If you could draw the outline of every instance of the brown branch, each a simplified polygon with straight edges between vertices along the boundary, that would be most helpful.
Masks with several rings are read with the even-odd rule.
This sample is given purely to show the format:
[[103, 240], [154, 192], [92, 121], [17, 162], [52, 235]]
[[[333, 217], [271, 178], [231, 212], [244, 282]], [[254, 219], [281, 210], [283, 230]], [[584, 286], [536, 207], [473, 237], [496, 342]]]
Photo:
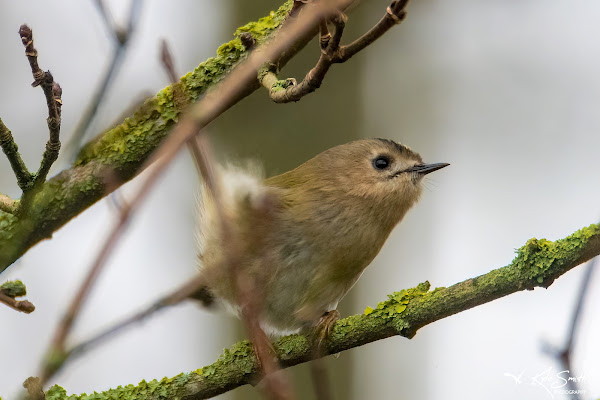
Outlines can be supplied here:
[[0, 302], [17, 311], [23, 312], [28, 314], [34, 311], [35, 307], [30, 301], [26, 300], [19, 301], [1, 292], [0, 293]]
[[26, 287], [20, 279], [15, 281], [8, 281], [0, 285], [0, 303], [3, 303], [12, 308], [18, 311], [27, 313], [28, 314], [35, 310], [35, 306], [30, 302], [26, 300], [20, 301], [15, 300], [16, 297], [21, 297], [27, 295]]
[[140, 311], [96, 335], [74, 346], [67, 352], [69, 361], [71, 361], [103, 342], [123, 332], [129, 327], [142, 322], [165, 308], [176, 305], [190, 298], [204, 282], [200, 276], [196, 276], [158, 300], [144, 310]]
[[34, 46], [32, 31], [26, 24], [20, 26], [19, 33], [22, 43], [25, 47], [25, 53], [29, 62], [34, 80], [32, 87], [41, 86], [45, 95], [48, 111], [47, 123], [49, 131], [49, 139], [38, 170], [35, 176], [33, 184], [36, 185], [44, 183], [51, 166], [58, 157], [61, 144], [59, 139], [61, 123], [62, 90], [59, 84], [54, 81], [52, 74], [48, 71], [44, 72], [39, 66], [37, 60], [38, 53]]
[[173, 58], [172, 53], [166, 40], [162, 38], [160, 48], [161, 59], [161, 63], [168, 77], [171, 84], [175, 83], [179, 80], [178, 75], [176, 72]]
[[[225, 252], [224, 265], [214, 267], [228, 270], [228, 275], [234, 284], [236, 301], [241, 310], [241, 317], [247, 332], [252, 342], [264, 376], [264, 391], [266, 396], [274, 400], [293, 399], [293, 392], [287, 376], [276, 373], [281, 369], [273, 355], [273, 351], [269, 339], [261, 328], [259, 322], [259, 315], [263, 302], [258, 287], [262, 286], [261, 277], [256, 278], [245, 273], [239, 268], [243, 253], [254, 246], [235, 233], [233, 222], [227, 217], [222, 206], [226, 202], [223, 198], [222, 183], [217, 177], [213, 166], [217, 165], [205, 134], [198, 136], [188, 143], [203, 178], [215, 204], [214, 210], [217, 214], [222, 243], [227, 246], [221, 250]], [[249, 226], [260, 226], [252, 232], [254, 238], [260, 238], [264, 236], [260, 229], [265, 227], [265, 222], [272, 211], [266, 198], [259, 206], [248, 211], [248, 218], [257, 218], [262, 224], [255, 224], [247, 220]]]
[[313, 92], [319, 88], [331, 66], [336, 63], [343, 63], [371, 44], [385, 33], [393, 26], [402, 22], [406, 15], [405, 8], [408, 0], [396, 0], [391, 3], [383, 17], [374, 27], [353, 42], [346, 46], [339, 46], [347, 18], [339, 11], [331, 20], [335, 28], [333, 36], [329, 33], [326, 23], [322, 22], [320, 26], [320, 37], [321, 55], [315, 67], [309, 71], [301, 83], [296, 83], [294, 79], [279, 80], [274, 69], [259, 74], [259, 81], [268, 91], [270, 98], [277, 103], [285, 103], [299, 100], [306, 95]]
[[[584, 273], [579, 290], [575, 293], [578, 293], [576, 305], [573, 311], [567, 339], [563, 348], [557, 348], [548, 343], [544, 343], [543, 348], [544, 352], [555, 358], [559, 364], [562, 371], [568, 371], [570, 375], [573, 374], [573, 368], [571, 362], [573, 353], [575, 349], [575, 343], [581, 315], [592, 277], [598, 260], [597, 257], [590, 261]], [[580, 399], [579, 393], [579, 387], [576, 380], [569, 379], [566, 384], [568, 390], [572, 391], [572, 395], [575, 400]]]
[[138, 197], [131, 203], [125, 203], [121, 205], [118, 216], [118, 220], [111, 233], [107, 238], [92, 265], [88, 273], [62, 318], [55, 332], [47, 355], [42, 365], [42, 371], [39, 375], [43, 386], [62, 365], [66, 359], [68, 353], [65, 351], [65, 342], [80, 311], [92, 287], [99, 275], [112, 251], [119, 240], [136, 205], [145, 197], [143, 195]]
[[99, 86], [92, 97], [90, 103], [80, 119], [67, 145], [66, 153], [74, 157], [76, 153], [81, 147], [81, 143], [90, 127], [105, 97], [112, 82], [118, 74], [126, 53], [129, 42], [134, 33], [138, 23], [143, 1], [139, 0], [131, 0], [130, 5], [128, 22], [126, 27], [120, 27], [116, 25], [104, 3], [102, 0], [95, 0], [94, 3], [98, 11], [107, 30], [113, 39], [113, 52], [111, 60]]

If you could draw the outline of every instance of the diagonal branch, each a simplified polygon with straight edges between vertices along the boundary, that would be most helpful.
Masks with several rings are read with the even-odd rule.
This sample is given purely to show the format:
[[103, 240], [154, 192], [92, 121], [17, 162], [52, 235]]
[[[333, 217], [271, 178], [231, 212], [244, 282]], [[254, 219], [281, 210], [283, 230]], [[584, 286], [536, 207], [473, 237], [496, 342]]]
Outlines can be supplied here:
[[100, 15], [105, 26], [113, 40], [113, 53], [109, 66], [105, 71], [100, 84], [91, 99], [90, 103], [80, 119], [66, 147], [66, 152], [72, 157], [80, 147], [85, 136], [98, 112], [101, 105], [107, 94], [111, 84], [118, 74], [126, 54], [129, 43], [134, 34], [138, 24], [143, 2], [140, 0], [130, 0], [129, 16], [127, 25], [124, 27], [119, 27], [113, 19], [103, 0], [95, 0], [94, 3]]
[[[334, 354], [375, 341], [398, 335], [412, 339], [420, 328], [436, 321], [516, 292], [541, 287], [547, 288], [559, 277], [573, 268], [600, 254], [600, 225], [590, 225], [563, 239], [554, 242], [543, 239], [532, 239], [519, 249], [517, 255], [509, 265], [449, 287], [429, 291], [430, 285], [426, 282], [412, 289], [403, 290], [389, 295], [387, 301], [379, 303], [375, 309], [367, 307], [364, 314], [350, 316], [337, 322], [327, 343], [328, 354]], [[125, 398], [134, 394], [140, 399], [153, 398], [153, 392], [167, 398], [185, 398], [202, 399], [215, 396], [254, 381], [259, 370], [252, 346], [248, 341], [242, 341], [227, 349], [215, 363], [188, 373], [184, 373], [172, 378], [165, 378], [160, 381], [143, 381], [137, 386], [129, 385], [94, 395], [96, 399]], [[274, 345], [283, 368], [310, 361], [313, 355], [310, 336], [297, 334], [281, 338]], [[67, 398], [66, 391], [57, 385], [48, 390], [46, 396], [57, 400]], [[68, 397], [70, 400], [83, 399], [83, 395]]]
[[[590, 285], [592, 281], [593, 273], [597, 266], [598, 258], [594, 258], [587, 266], [578, 291], [576, 292], [578, 296], [575, 308], [572, 315], [568, 331], [568, 336], [566, 342], [562, 348], [558, 348], [548, 343], [543, 343], [543, 350], [548, 354], [556, 359], [562, 371], [568, 371], [571, 375], [573, 371], [572, 362], [572, 356], [575, 350], [575, 345], [582, 312]], [[579, 400], [580, 389], [577, 380], [569, 379], [566, 384], [566, 389], [572, 391], [573, 399]]]

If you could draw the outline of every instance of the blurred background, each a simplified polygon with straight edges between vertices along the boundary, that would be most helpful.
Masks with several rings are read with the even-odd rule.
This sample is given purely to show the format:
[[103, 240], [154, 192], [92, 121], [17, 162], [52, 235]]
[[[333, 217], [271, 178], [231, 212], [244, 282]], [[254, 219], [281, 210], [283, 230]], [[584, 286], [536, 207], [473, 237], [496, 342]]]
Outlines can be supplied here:
[[[342, 316], [360, 312], [386, 298], [386, 294], [429, 280], [433, 287], [450, 285], [510, 263], [516, 249], [532, 237], [558, 239], [600, 219], [597, 161], [600, 144], [600, 45], [600, 3], [592, 0], [456, 1], [420, 0], [409, 3], [407, 20], [345, 65], [334, 65], [321, 89], [296, 104], [275, 105], [259, 90], [219, 118], [210, 128], [220, 158], [260, 159], [270, 175], [285, 171], [327, 148], [360, 137], [386, 137], [409, 145], [429, 162], [450, 162], [452, 166], [428, 177], [423, 198], [391, 236], [382, 251], [342, 303]], [[572, 398], [532, 383], [536, 375], [554, 377], [561, 367], [543, 351], [544, 343], [563, 346], [584, 270], [579, 267], [557, 280], [550, 288], [518, 293], [437, 322], [420, 330], [414, 339], [392, 338], [342, 353], [338, 359], [328, 360], [337, 399], [397, 398], [528, 399]], [[30, 88], [32, 78], [17, 31], [24, 21], [32, 27], [41, 68], [50, 70], [63, 89], [63, 143], [67, 142], [110, 62], [114, 44], [92, 1], [36, 2], [0, 4], [0, 87], [0, 116], [12, 132], [30, 169], [37, 168], [47, 137], [45, 102], [41, 90]], [[76, 326], [73, 340], [83, 339], [149, 303], [195, 274], [194, 205], [199, 182], [189, 155], [182, 152], [147, 199], [112, 256]], [[115, 206], [109, 198], [97, 203], [47, 240], [34, 247], [0, 276], [0, 281], [22, 279], [37, 310], [28, 316], [0, 306], [1, 397], [15, 399], [24, 379], [35, 373], [54, 328], [113, 223]], [[159, 59], [159, 40], [167, 39], [180, 76], [214, 54], [219, 45], [231, 39], [235, 28], [280, 6], [280, 0], [233, 1], [145, 0], [120, 70], [91, 127], [88, 138], [118, 122], [124, 109], [169, 84]], [[75, 395], [190, 371], [213, 362], [224, 349], [245, 336], [238, 321], [228, 316], [204, 312], [191, 303], [164, 312], [71, 363], [53, 380]], [[572, 376], [583, 377], [584, 398], [600, 397], [600, 323], [596, 317], [600, 296], [598, 276], [590, 284], [572, 364]], [[378, 22], [388, 4], [382, 0], [366, 0], [349, 15], [345, 43]], [[282, 73], [300, 79], [319, 57], [317, 43], [313, 41]], [[6, 157], [0, 157], [0, 192], [16, 197], [20, 194]], [[118, 23], [126, 24], [129, 2], [105, 1]], [[249, 398], [256, 390], [247, 386], [224, 395], [223, 399]], [[120, 190], [125, 198], [135, 190], [139, 177]], [[305, 379], [305, 366], [289, 370], [298, 379]], [[56, 163], [51, 175], [68, 166], [68, 159]], [[521, 376], [521, 384], [509, 376]]]

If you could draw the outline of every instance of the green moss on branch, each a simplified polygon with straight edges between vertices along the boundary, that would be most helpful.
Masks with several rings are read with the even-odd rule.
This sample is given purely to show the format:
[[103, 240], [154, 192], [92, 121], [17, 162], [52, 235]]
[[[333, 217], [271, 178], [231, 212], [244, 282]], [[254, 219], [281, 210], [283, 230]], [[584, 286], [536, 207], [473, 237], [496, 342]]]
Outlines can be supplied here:
[[[118, 126], [105, 132], [82, 149], [74, 165], [48, 181], [21, 201], [22, 206], [17, 216], [0, 211], [0, 273], [32, 246], [40, 241], [51, 237], [53, 233], [82, 211], [137, 174], [149, 156], [160, 144], [186, 107], [205, 93], [210, 87], [223, 79], [237, 64], [245, 59], [249, 52], [241, 42], [239, 35], [244, 32], [250, 33], [258, 45], [267, 41], [275, 30], [281, 25], [292, 6], [292, 1], [288, 0], [276, 11], [272, 11], [268, 16], [239, 28], [233, 40], [219, 47], [216, 57], [210, 58], [186, 75], [177, 83], [162, 90], [153, 98], [149, 99], [130, 117]], [[278, 64], [282, 66], [310, 40], [312, 34], [302, 38], [279, 59]], [[238, 100], [259, 88], [258, 81], [248, 87]]]
[[20, 279], [15, 281], [8, 281], [0, 285], [0, 291], [7, 296], [13, 298], [25, 296], [27, 294], [26, 287]]
[[[543, 239], [531, 239], [520, 249], [511, 264], [475, 278], [469, 279], [447, 288], [438, 288], [430, 292], [428, 281], [416, 287], [391, 294], [386, 301], [379, 303], [376, 308], [367, 308], [364, 314], [351, 316], [336, 322], [327, 345], [328, 353], [333, 354], [395, 335], [411, 338], [423, 326], [459, 312], [521, 290], [532, 290], [535, 286], [548, 287], [555, 279], [576, 266], [600, 254], [600, 225], [590, 225], [563, 239], [553, 242]], [[248, 341], [242, 341], [227, 349], [215, 363], [187, 374], [181, 374], [173, 378], [164, 378], [160, 381], [142, 382], [137, 386], [130, 385], [89, 396], [67, 396], [65, 390], [56, 385], [46, 393], [46, 399], [60, 400], [65, 399], [134, 399], [179, 398], [201, 399], [212, 397], [256, 380], [258, 368], [252, 346]], [[281, 338], [273, 345], [284, 368], [309, 361], [313, 353], [309, 336], [297, 334]]]

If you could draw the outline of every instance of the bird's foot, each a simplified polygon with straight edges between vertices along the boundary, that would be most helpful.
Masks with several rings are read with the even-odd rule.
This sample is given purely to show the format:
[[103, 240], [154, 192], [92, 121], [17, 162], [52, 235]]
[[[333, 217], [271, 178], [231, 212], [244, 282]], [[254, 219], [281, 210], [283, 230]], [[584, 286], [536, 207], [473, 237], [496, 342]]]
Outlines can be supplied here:
[[327, 354], [327, 342], [332, 332], [333, 327], [340, 318], [340, 313], [336, 310], [332, 310], [323, 314], [320, 318], [315, 327], [313, 339], [313, 344], [314, 350], [317, 356], [320, 357]]

